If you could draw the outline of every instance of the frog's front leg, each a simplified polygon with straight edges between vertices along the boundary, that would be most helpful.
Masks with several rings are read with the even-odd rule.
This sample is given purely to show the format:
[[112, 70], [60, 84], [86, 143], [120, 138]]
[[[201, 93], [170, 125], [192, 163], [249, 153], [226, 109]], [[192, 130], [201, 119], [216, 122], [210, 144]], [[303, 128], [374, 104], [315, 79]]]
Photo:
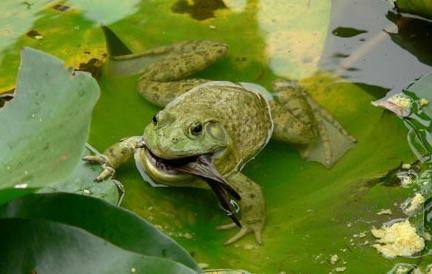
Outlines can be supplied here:
[[[234, 243], [249, 233], [254, 233], [257, 244], [262, 244], [262, 232], [265, 222], [265, 201], [260, 186], [244, 175], [240, 173], [235, 174], [230, 176], [227, 179], [230, 184], [239, 194], [241, 198], [240, 203], [240, 221], [241, 227], [239, 232], [224, 243], [227, 245]], [[233, 223], [220, 226], [216, 229], [224, 230], [238, 227]]]
[[115, 169], [132, 157], [135, 151], [135, 149], [141, 146], [143, 141], [141, 136], [135, 136], [133, 137], [125, 138], [116, 143], [110, 147], [102, 154], [85, 156], [83, 159], [90, 163], [94, 163], [102, 165], [103, 171], [96, 177], [95, 181], [101, 181], [110, 177], [114, 175]]

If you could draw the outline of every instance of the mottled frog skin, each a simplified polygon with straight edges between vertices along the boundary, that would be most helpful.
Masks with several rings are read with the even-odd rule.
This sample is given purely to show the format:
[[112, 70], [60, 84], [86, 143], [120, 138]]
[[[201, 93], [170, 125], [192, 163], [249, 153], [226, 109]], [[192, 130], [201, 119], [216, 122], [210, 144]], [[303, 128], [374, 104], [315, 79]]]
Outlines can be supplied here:
[[[139, 169], [145, 179], [155, 186], [170, 186], [208, 188], [207, 184], [198, 177], [171, 170], [166, 170], [156, 163], [155, 159], [169, 160], [182, 159], [199, 155], [210, 155], [212, 161], [217, 170], [240, 195], [240, 231], [225, 243], [233, 243], [249, 233], [254, 233], [257, 243], [263, 242], [261, 236], [265, 221], [265, 205], [263, 193], [259, 185], [240, 172], [242, 167], [258, 153], [268, 142], [270, 138], [296, 145], [304, 159], [316, 161], [329, 168], [356, 142], [331, 115], [321, 107], [295, 82], [283, 80], [277, 81], [273, 84], [274, 93], [269, 93], [261, 86], [249, 83], [234, 83], [223, 81], [212, 81], [204, 79], [185, 78], [204, 69], [226, 54], [228, 48], [226, 44], [210, 41], [188, 41], [151, 50], [139, 55], [131, 55], [130, 58], [149, 57], [149, 62], [141, 71], [141, 75], [138, 85], [138, 91], [145, 99], [163, 108], [146, 128], [143, 135], [126, 138], [115, 144], [101, 155], [85, 157], [88, 161], [103, 164], [104, 170], [96, 179], [100, 180], [112, 176], [116, 168], [134, 155]], [[219, 226], [219, 229], [228, 229], [237, 227], [234, 223]]]

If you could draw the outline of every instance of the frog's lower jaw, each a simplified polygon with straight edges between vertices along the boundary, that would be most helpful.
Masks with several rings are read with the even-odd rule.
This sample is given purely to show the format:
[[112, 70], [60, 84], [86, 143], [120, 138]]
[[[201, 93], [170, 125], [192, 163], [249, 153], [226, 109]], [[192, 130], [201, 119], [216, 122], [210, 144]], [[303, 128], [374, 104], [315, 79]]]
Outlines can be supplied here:
[[145, 147], [137, 150], [135, 156], [136, 163], [139, 170], [144, 179], [145, 180], [155, 187], [170, 186], [183, 187], [187, 187], [208, 188], [207, 184], [204, 181], [198, 180], [195, 176], [174, 170], [174, 167], [180, 165], [185, 164], [196, 159], [196, 157], [190, 157], [173, 160], [168, 160], [157, 157], [148, 149]]

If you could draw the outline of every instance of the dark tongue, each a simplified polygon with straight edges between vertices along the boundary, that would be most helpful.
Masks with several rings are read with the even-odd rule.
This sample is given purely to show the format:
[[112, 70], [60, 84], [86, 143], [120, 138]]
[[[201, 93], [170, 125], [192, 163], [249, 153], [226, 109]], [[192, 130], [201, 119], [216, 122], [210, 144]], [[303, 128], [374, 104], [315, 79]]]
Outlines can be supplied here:
[[191, 174], [198, 176], [202, 178], [207, 182], [219, 201], [221, 207], [225, 212], [233, 221], [237, 226], [242, 227], [238, 219], [238, 215], [240, 208], [236, 201], [241, 199], [240, 195], [232, 188], [222, 175], [217, 171], [208, 155], [200, 155], [196, 161], [190, 162], [185, 165], [181, 166], [175, 167], [175, 170]]

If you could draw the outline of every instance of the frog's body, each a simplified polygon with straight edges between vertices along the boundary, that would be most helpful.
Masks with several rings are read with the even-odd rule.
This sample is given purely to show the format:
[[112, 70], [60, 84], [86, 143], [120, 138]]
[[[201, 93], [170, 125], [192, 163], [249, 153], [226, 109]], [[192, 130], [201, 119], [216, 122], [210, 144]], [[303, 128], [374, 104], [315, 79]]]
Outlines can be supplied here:
[[[208, 41], [191, 41], [151, 51], [160, 54], [150, 65], [142, 70], [138, 88], [141, 95], [153, 103], [164, 108], [153, 119], [153, 123], [147, 126], [143, 136], [127, 138], [114, 145], [101, 156], [89, 156], [87, 160], [104, 164], [105, 170], [97, 179], [103, 179], [113, 174], [114, 169], [134, 154], [137, 165], [144, 178], [155, 186], [173, 186], [209, 188], [202, 178], [174, 170], [175, 162], [193, 162], [198, 155], [207, 155], [217, 172], [240, 196], [240, 215], [241, 230], [226, 243], [235, 242], [249, 232], [254, 232], [258, 243], [261, 243], [261, 233], [265, 220], [264, 198], [260, 187], [254, 182], [241, 173], [242, 166], [251, 159], [273, 138], [298, 145], [303, 158], [317, 161], [329, 167], [350, 148], [355, 141], [330, 114], [316, 104], [296, 83], [289, 81], [279, 81], [274, 84], [275, 94], [270, 94], [261, 86], [249, 83], [234, 84], [230, 82], [199, 79], [182, 79], [203, 69], [225, 54], [227, 49], [225, 44]], [[236, 224], [227, 224], [220, 229], [234, 228]], [[137, 57], [143, 58], [147, 53]]]

